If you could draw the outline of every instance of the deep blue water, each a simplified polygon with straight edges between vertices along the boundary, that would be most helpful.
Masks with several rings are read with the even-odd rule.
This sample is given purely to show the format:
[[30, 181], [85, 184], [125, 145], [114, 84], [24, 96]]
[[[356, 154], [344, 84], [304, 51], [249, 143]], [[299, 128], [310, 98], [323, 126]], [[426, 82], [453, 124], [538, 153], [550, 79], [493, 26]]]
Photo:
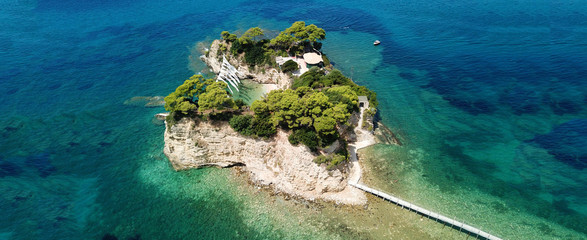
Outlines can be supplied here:
[[[152, 124], [152, 116], [163, 109], [123, 105], [124, 101], [134, 96], [166, 95], [185, 79], [204, 68], [203, 63], [190, 63], [188, 59], [195, 44], [216, 38], [222, 30], [239, 31], [258, 25], [265, 29], [279, 30], [300, 19], [324, 28], [328, 33], [324, 49], [336, 66], [359, 83], [374, 89], [379, 94], [381, 121], [398, 133], [405, 146], [397, 152], [419, 149], [428, 154], [421, 160], [422, 178], [451, 194], [457, 189], [470, 187], [503, 201], [508, 208], [517, 209], [527, 215], [511, 217], [515, 225], [528, 215], [554, 225], [536, 229], [537, 235], [547, 238], [570, 236], [557, 232], [560, 227], [572, 231], [574, 238], [586, 238], [587, 193], [587, 123], [587, 3], [583, 1], [414, 1], [358, 3], [354, 1], [329, 2], [237, 1], [97, 1], [6, 1], [0, 11], [0, 93], [2, 97], [0, 129], [0, 187], [3, 193], [0, 203], [4, 216], [0, 221], [0, 239], [67, 239], [98, 238], [110, 232], [126, 237], [138, 235], [145, 239], [216, 237], [278, 238], [280, 233], [268, 237], [240, 220], [236, 200], [214, 194], [197, 200], [167, 196], [150, 198], [157, 188], [137, 180], [142, 168], [152, 162], [168, 167], [162, 154], [163, 126]], [[170, 206], [173, 201], [202, 210], [194, 215], [173, 215], [182, 208]], [[502, 225], [486, 220], [491, 229], [507, 238], [525, 238], [500, 229]], [[222, 232], [227, 235], [211, 235], [202, 229], [188, 231], [181, 225], [208, 225], [211, 232]], [[176, 181], [197, 181], [202, 173], [179, 177]], [[153, 205], [149, 215], [136, 207], [146, 202]], [[374, 50], [370, 43], [377, 38], [384, 43]], [[231, 235], [230, 228], [239, 228], [242, 235]], [[169, 218], [183, 223], [174, 227]], [[127, 225], [130, 220], [138, 222], [134, 228]], [[409, 190], [397, 191], [409, 198]], [[147, 221], [148, 216], [165, 220]], [[227, 209], [216, 214], [217, 207]]]

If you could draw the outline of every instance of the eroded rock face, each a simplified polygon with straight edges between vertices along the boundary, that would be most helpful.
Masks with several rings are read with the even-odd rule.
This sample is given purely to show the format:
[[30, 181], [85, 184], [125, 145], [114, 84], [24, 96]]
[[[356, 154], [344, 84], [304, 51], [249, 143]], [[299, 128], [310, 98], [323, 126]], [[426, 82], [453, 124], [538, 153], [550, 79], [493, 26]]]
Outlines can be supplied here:
[[[239, 78], [244, 79], [246, 78], [261, 84], [277, 84], [280, 89], [289, 89], [293, 83], [293, 79], [287, 74], [279, 72], [278, 70], [274, 68], [261, 66], [256, 68], [253, 70], [245, 63], [238, 58], [233, 57], [231, 54], [224, 54], [230, 64], [234, 66], [239, 72]], [[201, 60], [207, 64], [213, 72], [217, 74], [220, 72], [222, 61], [222, 53], [218, 54], [218, 51], [220, 44], [224, 44], [230, 47], [230, 44], [220, 40], [214, 40], [211, 45], [208, 56], [202, 56]]]
[[289, 143], [285, 132], [279, 131], [275, 137], [269, 140], [255, 139], [242, 136], [236, 132], [225, 122], [213, 124], [185, 118], [165, 130], [165, 143], [164, 152], [167, 156], [176, 170], [180, 170], [210, 166], [224, 167], [241, 164], [245, 166], [254, 182], [264, 185], [270, 185], [277, 191], [309, 199], [325, 199], [347, 204], [363, 204], [367, 202], [363, 193], [347, 185], [346, 175], [339, 170], [327, 171], [325, 166], [319, 166], [312, 162], [314, 155], [304, 146], [293, 146]]

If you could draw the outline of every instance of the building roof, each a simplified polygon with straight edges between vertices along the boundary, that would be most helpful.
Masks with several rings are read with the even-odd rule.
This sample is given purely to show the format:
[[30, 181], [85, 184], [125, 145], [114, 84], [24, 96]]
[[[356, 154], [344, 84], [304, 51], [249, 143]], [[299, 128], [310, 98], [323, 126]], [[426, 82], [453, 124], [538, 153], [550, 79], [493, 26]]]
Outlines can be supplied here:
[[321, 62], [322, 62], [322, 57], [318, 54], [314, 52], [311, 52], [303, 54], [304, 61], [309, 64], [317, 64]]
[[358, 96], [359, 103], [360, 102], [364, 102], [368, 101], [368, 100], [367, 96]]

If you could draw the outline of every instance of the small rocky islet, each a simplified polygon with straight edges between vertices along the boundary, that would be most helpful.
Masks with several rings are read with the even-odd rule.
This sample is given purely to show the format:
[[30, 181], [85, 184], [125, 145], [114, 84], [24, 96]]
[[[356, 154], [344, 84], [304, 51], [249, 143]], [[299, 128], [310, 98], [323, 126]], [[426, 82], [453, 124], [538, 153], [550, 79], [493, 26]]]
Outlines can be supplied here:
[[[376, 94], [365, 87], [357, 85], [330, 64], [327, 57], [320, 51], [321, 42], [325, 37], [325, 31], [312, 24], [307, 26], [304, 22], [296, 22], [273, 39], [265, 39], [260, 28], [251, 28], [240, 37], [225, 31], [221, 33], [222, 39], [214, 40], [208, 50], [199, 58], [218, 76], [217, 80], [207, 79], [200, 75], [194, 75], [165, 98], [165, 107], [170, 113], [166, 118], [165, 144], [164, 152], [176, 170], [215, 166], [219, 167], [244, 166], [252, 181], [257, 184], [271, 187], [274, 191], [309, 200], [320, 199], [339, 203], [356, 205], [365, 204], [367, 199], [363, 192], [348, 185], [348, 179], [361, 177], [360, 165], [352, 157], [348, 145], [360, 142], [365, 146], [376, 143], [376, 138], [373, 133], [373, 119], [377, 105]], [[230, 93], [238, 90], [238, 84], [242, 78], [262, 84], [271, 85], [273, 90], [249, 106], [237, 99], [232, 99]]]

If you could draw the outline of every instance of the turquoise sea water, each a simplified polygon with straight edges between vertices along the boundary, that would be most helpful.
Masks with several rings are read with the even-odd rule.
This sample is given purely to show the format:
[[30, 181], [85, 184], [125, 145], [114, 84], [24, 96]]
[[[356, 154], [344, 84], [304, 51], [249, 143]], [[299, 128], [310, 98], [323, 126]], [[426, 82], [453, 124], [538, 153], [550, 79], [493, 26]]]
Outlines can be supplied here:
[[[191, 75], [204, 70], [204, 64], [188, 60], [197, 54], [197, 43], [217, 38], [222, 30], [242, 31], [254, 26], [275, 30], [282, 29], [300, 19], [327, 29], [324, 51], [339, 69], [358, 83], [376, 90], [380, 103], [379, 120], [396, 132], [403, 146], [375, 146], [365, 150], [379, 177], [373, 184], [425, 207], [449, 215], [507, 239], [587, 239], [587, 108], [587, 5], [585, 1], [413, 1], [401, 2], [373, 1], [362, 3], [354, 1], [259, 2], [255, 1], [26, 1], [4, 0], [0, 12], [0, 94], [2, 98], [0, 126], [0, 207], [4, 216], [0, 219], [0, 239], [100, 239], [107, 233], [122, 239], [258, 238], [262, 239], [332, 237], [347, 238], [334, 232], [296, 223], [296, 227], [281, 225], [291, 217], [267, 211], [258, 199], [241, 195], [239, 183], [230, 182], [227, 170], [207, 169], [175, 173], [162, 153], [163, 126], [152, 123], [152, 116], [164, 109], [123, 105], [130, 97], [165, 95]], [[382, 40], [382, 46], [371, 46], [374, 39]]]

